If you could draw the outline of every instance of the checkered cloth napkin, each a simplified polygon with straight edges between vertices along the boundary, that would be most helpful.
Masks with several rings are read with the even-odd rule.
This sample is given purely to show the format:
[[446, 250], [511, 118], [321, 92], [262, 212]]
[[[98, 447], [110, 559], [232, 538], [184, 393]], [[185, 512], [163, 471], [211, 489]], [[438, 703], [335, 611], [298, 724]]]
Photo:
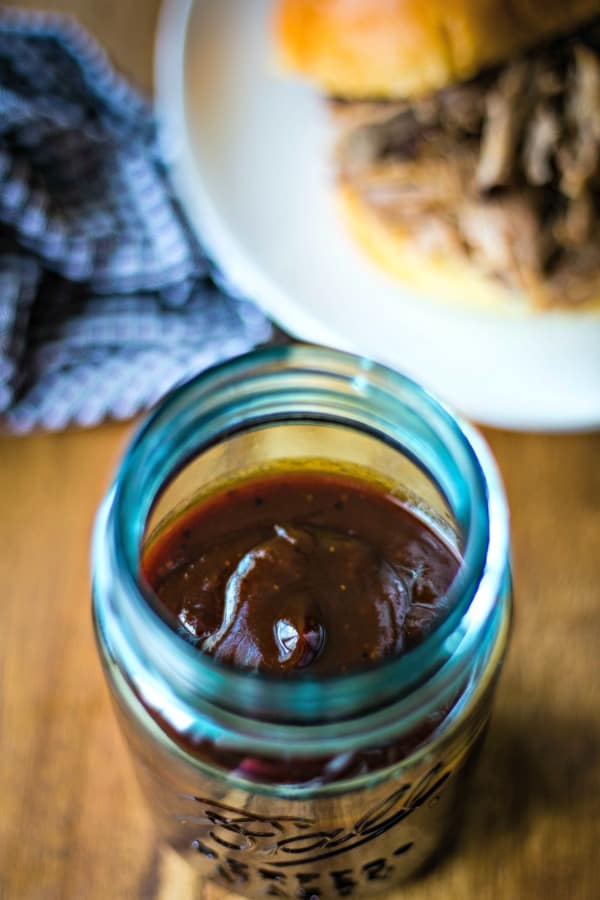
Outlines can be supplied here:
[[0, 417], [5, 427], [20, 433], [36, 428], [61, 429], [70, 424], [93, 425], [107, 417], [125, 418], [154, 403], [168, 388], [215, 362], [244, 351], [270, 338], [271, 325], [255, 307], [216, 285], [211, 268], [192, 235], [171, 192], [159, 151], [155, 124], [146, 101], [113, 71], [101, 49], [69, 19], [7, 10], [0, 13]]

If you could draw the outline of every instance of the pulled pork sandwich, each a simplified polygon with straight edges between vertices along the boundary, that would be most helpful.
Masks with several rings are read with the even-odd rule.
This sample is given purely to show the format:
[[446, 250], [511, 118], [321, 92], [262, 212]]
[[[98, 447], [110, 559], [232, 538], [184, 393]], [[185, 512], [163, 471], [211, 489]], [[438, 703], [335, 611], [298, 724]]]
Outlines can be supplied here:
[[316, 81], [327, 94], [339, 127], [337, 163], [341, 192], [352, 229], [366, 248], [386, 267], [415, 286], [462, 299], [522, 300], [541, 307], [586, 307], [600, 304], [600, 2], [594, 0], [327, 0], [280, 0], [275, 24], [284, 65]]

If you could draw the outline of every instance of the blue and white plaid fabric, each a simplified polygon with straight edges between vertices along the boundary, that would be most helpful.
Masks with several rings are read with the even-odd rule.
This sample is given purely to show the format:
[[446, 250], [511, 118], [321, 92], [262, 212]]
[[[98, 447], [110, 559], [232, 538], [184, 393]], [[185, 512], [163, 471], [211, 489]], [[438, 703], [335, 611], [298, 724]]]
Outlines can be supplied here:
[[151, 111], [146, 101], [112, 70], [102, 50], [78, 27], [63, 17], [0, 11], [0, 414], [7, 428], [22, 433], [36, 428], [61, 429], [70, 424], [93, 425], [107, 417], [125, 418], [153, 404], [170, 386], [215, 362], [247, 350], [271, 337], [271, 325], [252, 304], [233, 298], [215, 286], [210, 269], [171, 193]]

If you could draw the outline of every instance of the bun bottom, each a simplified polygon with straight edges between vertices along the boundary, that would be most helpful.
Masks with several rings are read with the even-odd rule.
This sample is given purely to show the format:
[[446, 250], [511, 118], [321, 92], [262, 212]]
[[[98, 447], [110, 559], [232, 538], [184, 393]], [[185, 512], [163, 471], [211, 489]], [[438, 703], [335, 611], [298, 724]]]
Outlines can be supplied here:
[[[472, 309], [490, 309], [516, 313], [535, 310], [535, 305], [525, 292], [507, 288], [463, 258], [444, 254], [427, 254], [418, 248], [404, 229], [388, 226], [349, 186], [340, 186], [338, 192], [342, 213], [354, 238], [371, 259], [401, 283], [433, 300]], [[582, 312], [600, 311], [600, 296], [573, 309], [566, 306], [559, 311], [575, 314]], [[546, 310], [539, 310], [537, 314], [543, 314]]]

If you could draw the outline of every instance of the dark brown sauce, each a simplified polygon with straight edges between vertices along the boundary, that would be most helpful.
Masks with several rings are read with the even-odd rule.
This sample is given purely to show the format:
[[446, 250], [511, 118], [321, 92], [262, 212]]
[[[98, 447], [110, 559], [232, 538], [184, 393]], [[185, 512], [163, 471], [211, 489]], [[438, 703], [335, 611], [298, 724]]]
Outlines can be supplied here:
[[235, 485], [192, 506], [153, 541], [143, 556], [142, 573], [178, 629], [197, 644], [198, 649], [239, 668], [285, 673], [340, 674], [403, 652], [422, 640], [446, 613], [445, 596], [461, 562], [450, 546], [397, 498], [370, 482], [341, 474], [298, 470], [275, 472]]

